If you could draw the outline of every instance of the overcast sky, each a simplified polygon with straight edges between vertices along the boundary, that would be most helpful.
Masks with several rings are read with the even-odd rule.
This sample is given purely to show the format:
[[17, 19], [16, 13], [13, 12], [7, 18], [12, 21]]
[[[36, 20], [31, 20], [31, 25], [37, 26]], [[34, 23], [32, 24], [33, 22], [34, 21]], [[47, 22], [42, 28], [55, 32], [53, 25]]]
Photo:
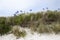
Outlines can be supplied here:
[[41, 8], [46, 8], [47, 6], [50, 10], [54, 10], [60, 7], [60, 0], [0, 0], [0, 16], [10, 16], [14, 14], [17, 10], [22, 10], [29, 11], [29, 9], [32, 9], [34, 11], [39, 11], [43, 9]]

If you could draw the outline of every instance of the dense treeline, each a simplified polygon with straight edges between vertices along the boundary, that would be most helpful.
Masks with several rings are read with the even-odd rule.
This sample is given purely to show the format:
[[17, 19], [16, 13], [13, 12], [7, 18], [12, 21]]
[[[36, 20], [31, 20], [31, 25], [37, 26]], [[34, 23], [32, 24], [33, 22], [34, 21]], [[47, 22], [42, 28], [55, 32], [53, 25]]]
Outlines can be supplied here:
[[[32, 30], [40, 32], [41, 34], [42, 32], [51, 32], [51, 28], [54, 32], [60, 32], [60, 11], [57, 11], [57, 10], [56, 11], [51, 11], [51, 10], [45, 11], [46, 12], [42, 11], [42, 12], [36, 12], [36, 13], [24, 13], [19, 15], [13, 16], [12, 17], [0, 17], [0, 34], [2, 34], [2, 31], [5, 32], [3, 33], [4, 34], [4, 33], [7, 33], [9, 30], [11, 30], [10, 28], [12, 28], [9, 26], [20, 25], [21, 27], [28, 27], [31, 28]], [[50, 26], [50, 25], [52, 25]], [[58, 25], [58, 26], [57, 25]], [[8, 30], [8, 31], [7, 31]]]

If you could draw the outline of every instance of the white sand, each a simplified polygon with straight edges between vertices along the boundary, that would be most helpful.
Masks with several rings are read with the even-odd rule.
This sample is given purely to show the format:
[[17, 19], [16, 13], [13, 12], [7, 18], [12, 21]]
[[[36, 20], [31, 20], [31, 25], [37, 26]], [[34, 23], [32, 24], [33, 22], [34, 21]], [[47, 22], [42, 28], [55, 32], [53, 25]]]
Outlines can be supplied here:
[[35, 32], [36, 33], [32, 34], [31, 33], [30, 29], [26, 28], [24, 29], [27, 33], [27, 34], [23, 39], [22, 37], [18, 39], [16, 39], [16, 38], [13, 34], [3, 35], [5, 36], [0, 36], [0, 40], [60, 40], [60, 35], [58, 34], [59, 35], [51, 34], [39, 34]]

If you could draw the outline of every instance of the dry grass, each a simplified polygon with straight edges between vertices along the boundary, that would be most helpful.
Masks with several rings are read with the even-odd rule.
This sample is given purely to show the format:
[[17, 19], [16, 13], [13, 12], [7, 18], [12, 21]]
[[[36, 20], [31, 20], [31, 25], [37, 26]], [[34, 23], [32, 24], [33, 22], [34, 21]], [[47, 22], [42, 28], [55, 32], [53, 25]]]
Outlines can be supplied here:
[[26, 33], [23, 29], [23, 31], [20, 31], [20, 27], [16, 26], [14, 28], [13, 26], [12, 32], [16, 37], [17, 38], [21, 37], [25, 37]]

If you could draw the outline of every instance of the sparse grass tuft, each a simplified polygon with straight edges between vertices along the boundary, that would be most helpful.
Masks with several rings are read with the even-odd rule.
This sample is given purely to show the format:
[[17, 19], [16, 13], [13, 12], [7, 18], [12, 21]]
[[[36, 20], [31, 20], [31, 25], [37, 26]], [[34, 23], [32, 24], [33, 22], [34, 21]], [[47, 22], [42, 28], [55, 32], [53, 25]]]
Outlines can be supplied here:
[[23, 30], [24, 31], [20, 31], [19, 27], [14, 28], [16, 27], [14, 27], [12, 31], [12, 33], [17, 37], [15, 38], [24, 37], [26, 36], [26, 32]]

